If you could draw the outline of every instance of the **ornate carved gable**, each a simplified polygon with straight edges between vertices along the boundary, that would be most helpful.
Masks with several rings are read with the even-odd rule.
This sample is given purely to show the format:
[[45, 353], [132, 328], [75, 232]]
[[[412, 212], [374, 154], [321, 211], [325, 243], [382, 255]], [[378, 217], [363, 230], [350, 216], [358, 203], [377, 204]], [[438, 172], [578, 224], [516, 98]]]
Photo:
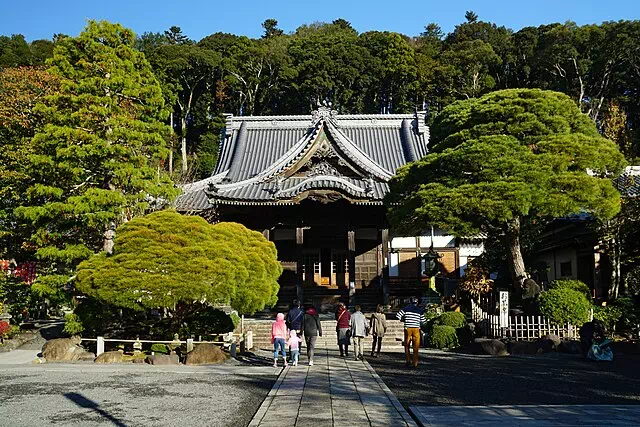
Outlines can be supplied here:
[[290, 167], [282, 172], [281, 176], [286, 178], [291, 177], [311, 177], [324, 175], [331, 176], [340, 176], [361, 179], [369, 177], [370, 173], [356, 164], [344, 153], [342, 153], [340, 149], [324, 129], [319, 131], [315, 140], [305, 155]]

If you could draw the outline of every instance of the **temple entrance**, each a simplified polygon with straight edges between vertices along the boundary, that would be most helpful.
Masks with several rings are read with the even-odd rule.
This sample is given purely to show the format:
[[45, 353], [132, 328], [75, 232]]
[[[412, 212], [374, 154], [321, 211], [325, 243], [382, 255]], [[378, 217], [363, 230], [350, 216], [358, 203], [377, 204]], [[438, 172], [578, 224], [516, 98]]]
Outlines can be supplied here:
[[337, 289], [346, 288], [348, 283], [348, 262], [346, 250], [325, 248], [319, 249], [305, 249], [303, 257], [303, 283], [305, 288], [321, 287], [331, 289]]

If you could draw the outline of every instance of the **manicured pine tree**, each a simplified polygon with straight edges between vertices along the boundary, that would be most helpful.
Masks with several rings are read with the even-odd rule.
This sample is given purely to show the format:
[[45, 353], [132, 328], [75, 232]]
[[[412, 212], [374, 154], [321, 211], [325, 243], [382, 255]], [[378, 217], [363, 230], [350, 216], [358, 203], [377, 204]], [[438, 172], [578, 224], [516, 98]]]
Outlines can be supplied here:
[[39, 277], [37, 286], [51, 291], [68, 284], [79, 261], [88, 257], [103, 247], [104, 234], [110, 224], [118, 225], [161, 205], [178, 192], [162, 171], [162, 161], [167, 156], [166, 139], [170, 130], [162, 123], [167, 115], [160, 86], [143, 54], [134, 49], [135, 34], [117, 23], [89, 21], [84, 31], [76, 38], [64, 37], [57, 42], [53, 57], [48, 62], [49, 72], [60, 79], [60, 91], [46, 97], [35, 109], [44, 122], [31, 140], [32, 152], [27, 158], [26, 170], [32, 181], [15, 213], [32, 228], [29, 244], [35, 245], [44, 275]]
[[236, 223], [209, 224], [202, 217], [181, 215], [174, 211], [161, 211], [142, 217], [138, 217], [118, 228], [116, 235], [113, 256], [102, 252], [81, 263], [78, 268], [77, 289], [90, 297], [112, 306], [135, 310], [163, 307], [169, 310], [177, 321], [204, 307], [200, 302], [229, 304], [242, 313], [252, 313], [276, 303], [279, 286], [277, 280], [282, 272], [274, 244], [266, 240], [261, 234]]
[[458, 236], [471, 236], [483, 231], [498, 236], [504, 248], [514, 283], [518, 283], [526, 274], [520, 243], [521, 223], [540, 217], [561, 217], [584, 212], [599, 218], [612, 218], [620, 210], [620, 196], [610, 178], [617, 176], [626, 162], [615, 143], [600, 136], [594, 124], [567, 95], [549, 91], [522, 89], [497, 91], [481, 97], [455, 103], [444, 109], [434, 122], [429, 154], [420, 160], [402, 167], [390, 184], [391, 191], [386, 201], [391, 205], [390, 219], [400, 232], [419, 232], [434, 224]]

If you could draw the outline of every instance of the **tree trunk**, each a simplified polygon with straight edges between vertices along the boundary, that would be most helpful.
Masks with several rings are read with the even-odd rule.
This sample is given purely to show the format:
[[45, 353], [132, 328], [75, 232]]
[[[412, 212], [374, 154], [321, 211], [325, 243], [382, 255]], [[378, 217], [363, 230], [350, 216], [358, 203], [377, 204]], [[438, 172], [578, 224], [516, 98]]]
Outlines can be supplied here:
[[187, 151], [186, 128], [186, 115], [181, 118], [181, 142], [182, 164], [182, 172], [186, 173], [188, 168], [187, 167]]
[[171, 129], [170, 140], [169, 163], [168, 167], [169, 169], [169, 175], [172, 176], [173, 174], [173, 157], [174, 141], [173, 139], [174, 131], [173, 115], [174, 116], [173, 110], [170, 115], [170, 125]]
[[520, 217], [516, 217], [509, 221], [508, 221], [505, 228], [504, 243], [508, 251], [508, 255], [507, 260], [512, 278], [512, 282], [514, 287], [514, 291], [519, 294], [521, 293], [523, 283], [527, 276], [526, 272], [520, 244]]

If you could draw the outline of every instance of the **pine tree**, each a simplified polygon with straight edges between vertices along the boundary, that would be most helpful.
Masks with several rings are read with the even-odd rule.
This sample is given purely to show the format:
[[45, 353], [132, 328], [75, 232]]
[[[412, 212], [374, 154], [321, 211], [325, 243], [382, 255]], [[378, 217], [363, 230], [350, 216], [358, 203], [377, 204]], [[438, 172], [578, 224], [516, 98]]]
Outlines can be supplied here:
[[69, 283], [77, 263], [103, 247], [103, 235], [110, 224], [118, 225], [154, 208], [175, 196], [176, 190], [170, 181], [161, 171], [161, 163], [167, 154], [166, 141], [169, 130], [162, 122], [166, 117], [161, 89], [142, 53], [134, 49], [135, 36], [133, 32], [117, 24], [89, 21], [84, 31], [77, 38], [63, 37], [57, 42], [53, 57], [48, 62], [49, 72], [60, 79], [60, 91], [46, 97], [35, 109], [44, 122], [31, 141], [32, 152], [27, 158], [26, 170], [31, 178], [31, 184], [15, 214], [31, 227], [30, 243], [37, 248], [36, 254], [42, 263], [39, 270], [48, 274], [37, 279], [44, 292]]
[[93, 256], [79, 265], [77, 289], [89, 296], [110, 305], [135, 310], [163, 307], [171, 310], [174, 317], [183, 318], [203, 306], [198, 302], [229, 304], [242, 313], [252, 313], [276, 302], [279, 287], [277, 281], [282, 271], [274, 244], [266, 240], [261, 234], [236, 223], [219, 223], [212, 226], [200, 217], [180, 215], [174, 211], [162, 211], [134, 219], [117, 230], [113, 257], [103, 252]]
[[482, 231], [499, 234], [515, 284], [526, 276], [520, 243], [522, 223], [536, 217], [560, 217], [585, 212], [604, 219], [613, 217], [620, 210], [620, 195], [609, 178], [617, 176], [626, 162], [615, 143], [600, 136], [594, 124], [568, 96], [557, 92], [525, 89], [495, 91], [480, 98], [456, 102], [445, 109], [434, 121], [430, 153], [422, 159], [401, 168], [390, 184], [391, 191], [387, 201], [391, 204], [390, 219], [400, 232], [418, 232], [433, 224], [460, 236], [470, 236]]

